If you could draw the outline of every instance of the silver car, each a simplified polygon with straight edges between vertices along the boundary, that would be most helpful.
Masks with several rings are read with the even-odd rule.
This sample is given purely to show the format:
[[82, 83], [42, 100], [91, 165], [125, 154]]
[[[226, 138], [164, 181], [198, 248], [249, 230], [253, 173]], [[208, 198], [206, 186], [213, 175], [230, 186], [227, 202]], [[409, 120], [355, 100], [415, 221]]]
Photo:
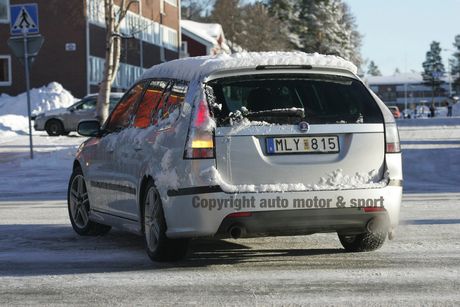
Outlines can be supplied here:
[[[83, 120], [90, 120], [95, 118], [95, 111], [97, 100], [97, 94], [91, 94], [67, 108], [63, 108], [54, 110], [39, 114], [33, 117], [34, 123], [34, 129], [37, 131], [46, 131], [51, 136], [67, 135], [72, 131], [76, 131], [79, 122]], [[110, 96], [110, 109], [112, 109], [123, 95], [123, 93], [112, 93]]]
[[102, 235], [115, 226], [144, 236], [147, 254], [154, 261], [176, 260], [186, 256], [188, 240], [199, 237], [233, 238], [262, 236], [301, 235], [326, 232], [336, 232], [345, 250], [351, 252], [371, 251], [381, 247], [387, 237], [392, 238], [398, 223], [402, 192], [402, 170], [399, 137], [394, 118], [386, 106], [358, 79], [354, 65], [338, 57], [299, 53], [250, 53], [238, 55], [181, 59], [153, 67], [125, 94], [102, 127], [95, 121], [80, 122], [78, 133], [91, 137], [80, 146], [75, 159], [68, 189], [68, 209], [73, 228], [79, 235]]

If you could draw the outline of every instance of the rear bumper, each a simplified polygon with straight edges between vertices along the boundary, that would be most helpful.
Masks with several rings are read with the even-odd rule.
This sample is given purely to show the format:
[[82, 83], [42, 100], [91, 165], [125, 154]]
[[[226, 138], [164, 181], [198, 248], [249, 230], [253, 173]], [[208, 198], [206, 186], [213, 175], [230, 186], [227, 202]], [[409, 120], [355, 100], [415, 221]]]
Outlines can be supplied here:
[[[219, 186], [187, 188], [176, 191], [168, 191], [168, 197], [163, 198], [164, 213], [168, 227], [167, 236], [172, 238], [221, 236], [229, 236], [229, 228], [236, 224], [244, 225], [247, 237], [259, 236], [307, 234], [322, 232], [359, 233], [365, 231], [367, 222], [374, 217], [384, 217], [389, 232], [394, 230], [398, 226], [400, 206], [402, 197], [402, 181], [391, 181], [388, 185], [382, 188], [343, 190], [311, 191], [256, 193], [224, 193]], [[227, 216], [236, 212], [251, 212], [251, 216], [232, 218]], [[383, 207], [385, 211], [371, 212], [365, 212], [361, 207]]]
[[250, 216], [237, 217], [227, 216], [222, 222], [216, 234], [219, 237], [248, 237], [271, 236], [294, 235], [302, 235], [325, 232], [337, 232], [341, 234], [359, 234], [367, 231], [368, 224], [371, 220], [378, 221], [380, 228], [388, 229], [388, 216], [386, 211], [367, 213], [361, 209], [355, 208], [346, 208], [344, 209], [324, 209], [272, 211], [252, 212]]

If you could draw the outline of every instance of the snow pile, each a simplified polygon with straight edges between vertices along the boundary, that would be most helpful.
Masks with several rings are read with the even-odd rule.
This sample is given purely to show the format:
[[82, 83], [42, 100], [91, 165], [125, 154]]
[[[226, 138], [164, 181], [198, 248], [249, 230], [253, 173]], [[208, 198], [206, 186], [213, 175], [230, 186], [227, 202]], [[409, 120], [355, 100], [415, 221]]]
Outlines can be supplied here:
[[201, 172], [200, 176], [211, 185], [219, 185], [223, 191], [232, 193], [239, 192], [276, 192], [299, 191], [333, 190], [353, 189], [360, 188], [364, 189], [375, 188], [381, 188], [386, 186], [388, 182], [388, 178], [387, 173], [381, 181], [374, 181], [378, 173], [375, 169], [367, 173], [357, 173], [353, 176], [343, 174], [343, 170], [339, 169], [329, 174], [325, 177], [321, 177], [318, 184], [288, 183], [267, 184], [253, 185], [255, 184], [234, 185], [227, 182], [223, 179], [218, 171], [215, 167], [211, 167]]
[[[0, 137], [11, 136], [28, 133], [28, 125], [27, 96], [25, 92], [15, 97], [5, 94], [0, 94]], [[76, 101], [74, 97], [58, 83], [54, 82], [37, 89], [35, 88], [30, 90], [31, 108], [32, 115], [60, 108], [68, 107]]]
[[2, 138], [7, 137], [11, 137], [22, 134], [28, 134], [29, 125], [27, 117], [19, 115], [9, 114], [0, 116], [0, 137]]
[[[74, 103], [76, 100], [69, 91], [65, 90], [62, 85], [56, 82], [52, 82], [40, 88], [35, 88], [30, 90], [31, 108], [32, 114], [36, 114], [59, 108], [67, 107]], [[4, 94], [0, 94], [0, 115], [13, 114], [18, 115], [27, 116], [27, 97], [25, 92], [19, 95], [14, 97]]]
[[78, 146], [61, 146], [57, 145], [48, 152], [39, 152], [35, 151], [34, 159], [29, 158], [28, 153], [21, 158], [6, 162], [1, 163], [0, 190], [1, 197], [13, 198], [33, 195], [46, 197], [53, 196], [65, 196], [66, 191], [69, 178], [72, 171], [72, 163]]
[[314, 67], [322, 67], [348, 70], [356, 74], [358, 68], [353, 64], [340, 57], [331, 55], [322, 55], [317, 53], [309, 54], [302, 52], [243, 52], [229, 55], [227, 54], [222, 54], [214, 56], [207, 56], [179, 59], [164, 63], [154, 66], [145, 72], [141, 78], [159, 78], [164, 77], [180, 79], [189, 81], [196, 78], [201, 79], [217, 71], [226, 70], [247, 68], [248, 69], [254, 69], [258, 66], [263, 65], [310, 65]]

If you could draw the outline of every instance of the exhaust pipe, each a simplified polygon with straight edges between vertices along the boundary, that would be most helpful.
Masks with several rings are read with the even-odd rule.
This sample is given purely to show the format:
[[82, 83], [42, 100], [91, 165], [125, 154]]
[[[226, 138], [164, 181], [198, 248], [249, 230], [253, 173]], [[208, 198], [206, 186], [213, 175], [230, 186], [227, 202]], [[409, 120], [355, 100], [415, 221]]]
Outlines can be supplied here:
[[386, 219], [384, 218], [378, 217], [374, 217], [367, 222], [366, 226], [366, 230], [370, 233], [376, 233], [387, 232], [388, 230], [388, 224]]
[[229, 229], [229, 233], [232, 238], [235, 239], [241, 238], [246, 232], [245, 228], [240, 226], [241, 225], [234, 225]]

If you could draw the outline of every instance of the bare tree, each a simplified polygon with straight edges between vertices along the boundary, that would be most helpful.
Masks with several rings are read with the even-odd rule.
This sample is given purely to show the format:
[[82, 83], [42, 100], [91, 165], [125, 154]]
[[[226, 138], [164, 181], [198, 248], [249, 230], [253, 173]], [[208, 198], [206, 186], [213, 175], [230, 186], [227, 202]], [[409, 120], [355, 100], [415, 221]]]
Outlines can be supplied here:
[[214, 5], [214, 0], [181, 0], [181, 7], [182, 18], [199, 22], [205, 21], [208, 14]]
[[216, 0], [213, 10], [210, 17], [210, 21], [215, 22], [221, 24], [224, 32], [227, 39], [227, 43], [233, 52], [235, 51], [236, 45], [240, 45], [242, 34], [244, 30], [242, 21], [241, 10], [239, 0]]
[[121, 40], [123, 36], [120, 32], [121, 24], [126, 16], [132, 5], [138, 3], [140, 0], [121, 0], [120, 3], [119, 9], [116, 9], [114, 5], [114, 0], [104, 0], [106, 34], [106, 44], [105, 59], [103, 77], [100, 85], [98, 99], [96, 109], [96, 117], [102, 124], [107, 119], [109, 112], [109, 99], [112, 85], [116, 77], [119, 66], [121, 51]]
[[243, 30], [237, 43], [247, 50], [250, 51], [282, 51], [291, 49], [289, 45], [289, 41], [286, 35], [282, 31], [282, 25], [279, 19], [270, 15], [266, 6], [261, 3], [246, 4], [241, 10], [241, 21], [243, 25]]

